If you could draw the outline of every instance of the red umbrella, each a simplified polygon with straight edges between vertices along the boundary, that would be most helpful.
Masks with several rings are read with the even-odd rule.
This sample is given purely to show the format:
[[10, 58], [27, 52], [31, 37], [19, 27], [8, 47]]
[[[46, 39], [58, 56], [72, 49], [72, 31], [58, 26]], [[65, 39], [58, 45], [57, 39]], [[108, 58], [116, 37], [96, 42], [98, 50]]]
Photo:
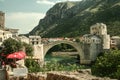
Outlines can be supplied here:
[[13, 53], [8, 55], [7, 58], [12, 59], [21, 59], [25, 58], [26, 54], [26, 53], [22, 51], [17, 51], [19, 52], [15, 52]]

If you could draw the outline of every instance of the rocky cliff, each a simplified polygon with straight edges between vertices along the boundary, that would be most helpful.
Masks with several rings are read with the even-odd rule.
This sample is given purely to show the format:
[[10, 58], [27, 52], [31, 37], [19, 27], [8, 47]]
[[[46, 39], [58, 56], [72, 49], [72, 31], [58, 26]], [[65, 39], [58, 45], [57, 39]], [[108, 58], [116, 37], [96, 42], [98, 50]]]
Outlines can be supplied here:
[[120, 1], [118, 0], [82, 0], [84, 1], [76, 2], [70, 2], [70, 1], [58, 3], [51, 8], [51, 9], [47, 11], [46, 16], [42, 19], [41, 19], [39, 23], [29, 34], [35, 34], [39, 35], [43, 37], [73, 37], [80, 36], [86, 33], [89, 33], [89, 27], [94, 24], [98, 22], [102, 22], [108, 25], [108, 32], [112, 35], [116, 35], [120, 34], [120, 32], [118, 30], [120, 29], [119, 25], [120, 27]]

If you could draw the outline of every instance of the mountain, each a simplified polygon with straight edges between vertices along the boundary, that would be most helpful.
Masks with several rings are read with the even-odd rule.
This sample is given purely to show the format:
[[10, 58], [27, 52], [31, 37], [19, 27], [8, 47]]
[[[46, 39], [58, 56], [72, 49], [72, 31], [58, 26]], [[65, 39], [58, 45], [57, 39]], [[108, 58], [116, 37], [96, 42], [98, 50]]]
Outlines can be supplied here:
[[120, 0], [81, 0], [83, 1], [75, 2], [70, 2], [70, 1], [58, 3], [53, 6], [50, 10], [48, 10], [45, 17], [39, 21], [39, 23], [30, 33], [29, 31], [29, 35], [39, 35], [43, 37], [73, 37], [82, 36], [84, 34], [89, 33], [89, 30], [90, 26], [96, 23], [100, 23], [101, 22], [106, 24], [108, 29], [108, 33], [111, 35], [120, 35], [120, 4]]

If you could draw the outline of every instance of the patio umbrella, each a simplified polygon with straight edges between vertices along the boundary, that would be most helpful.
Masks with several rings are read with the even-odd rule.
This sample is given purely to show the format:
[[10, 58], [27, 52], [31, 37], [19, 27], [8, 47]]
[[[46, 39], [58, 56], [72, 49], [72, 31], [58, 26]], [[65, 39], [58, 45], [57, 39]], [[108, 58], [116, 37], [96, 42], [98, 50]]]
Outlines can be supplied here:
[[25, 58], [26, 54], [26, 53], [22, 51], [20, 51], [12, 53], [7, 56], [8, 59], [21, 59]]
[[13, 59], [15, 61], [10, 63], [12, 67], [16, 68], [16, 60], [24, 59], [26, 55], [26, 53], [22, 51], [17, 51], [19, 52], [15, 52], [8, 55], [7, 56], [6, 58], [9, 59]]

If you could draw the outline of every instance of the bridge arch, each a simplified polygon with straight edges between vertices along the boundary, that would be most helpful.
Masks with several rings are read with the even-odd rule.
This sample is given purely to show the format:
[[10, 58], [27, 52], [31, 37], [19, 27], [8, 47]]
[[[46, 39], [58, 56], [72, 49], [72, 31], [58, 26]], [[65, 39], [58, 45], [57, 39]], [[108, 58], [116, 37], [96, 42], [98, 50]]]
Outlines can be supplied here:
[[80, 57], [80, 59], [84, 59], [84, 55], [82, 47], [82, 44], [75, 42], [71, 41], [67, 41], [66, 40], [62, 41], [58, 41], [52, 42], [48, 44], [44, 44], [43, 48], [44, 46], [44, 50], [43, 53], [45, 58], [46, 53], [53, 47], [57, 45], [62, 43], [70, 45], [76, 49], [77, 50]]

